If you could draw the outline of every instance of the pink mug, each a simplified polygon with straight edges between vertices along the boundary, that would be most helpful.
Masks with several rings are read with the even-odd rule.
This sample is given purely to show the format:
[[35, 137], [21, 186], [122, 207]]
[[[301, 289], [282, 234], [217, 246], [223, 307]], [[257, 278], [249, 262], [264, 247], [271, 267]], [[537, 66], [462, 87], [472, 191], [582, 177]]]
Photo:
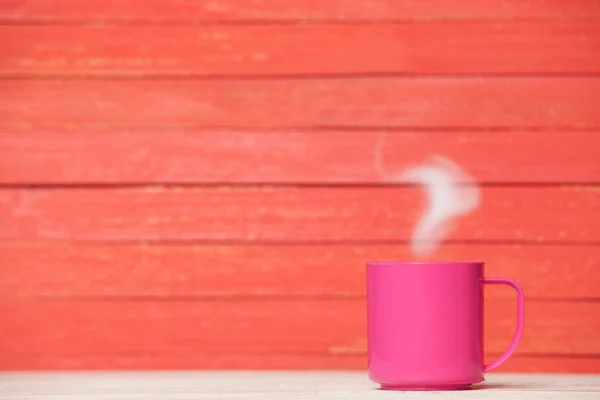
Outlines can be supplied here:
[[[523, 332], [524, 318], [524, 298], [522, 288], [513, 280], [502, 278], [483, 278], [484, 262], [368, 262], [367, 267], [367, 280], [368, 370], [370, 379], [379, 384], [382, 389], [401, 390], [441, 390], [470, 389], [471, 385], [484, 380], [483, 373], [494, 369], [508, 359], [515, 350]], [[483, 359], [483, 284], [507, 284], [517, 291], [517, 330], [508, 348], [497, 360], [485, 365]]]

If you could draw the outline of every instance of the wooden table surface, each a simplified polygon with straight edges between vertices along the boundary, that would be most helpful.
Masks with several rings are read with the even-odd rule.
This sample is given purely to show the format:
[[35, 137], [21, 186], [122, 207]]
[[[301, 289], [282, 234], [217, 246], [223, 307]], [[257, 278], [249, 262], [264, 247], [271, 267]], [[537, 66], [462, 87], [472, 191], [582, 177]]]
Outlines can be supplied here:
[[369, 381], [365, 373], [359, 372], [94, 372], [26, 373], [0, 373], [0, 399], [22, 400], [27, 399], [38, 400], [90, 400], [129, 399], [144, 400], [211, 399], [258, 399], [263, 400], [286, 399], [479, 399], [559, 399], [563, 400], [578, 399], [600, 399], [600, 374], [590, 375], [489, 374], [485, 383], [475, 386], [476, 390], [449, 392], [414, 392], [402, 393], [377, 390], [376, 385]]

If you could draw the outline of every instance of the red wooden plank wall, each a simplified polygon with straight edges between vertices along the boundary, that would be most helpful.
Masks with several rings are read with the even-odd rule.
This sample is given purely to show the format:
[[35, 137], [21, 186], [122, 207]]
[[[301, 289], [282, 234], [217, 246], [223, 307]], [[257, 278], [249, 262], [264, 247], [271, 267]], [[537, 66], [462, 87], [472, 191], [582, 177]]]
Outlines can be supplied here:
[[[364, 261], [413, 259], [408, 243], [424, 202], [422, 191], [394, 178], [398, 170], [435, 154], [451, 158], [481, 183], [482, 206], [460, 223], [431, 259], [485, 259], [489, 276], [510, 276], [521, 282], [527, 295], [526, 333], [515, 356], [500, 371], [600, 372], [600, 0], [439, 0], [424, 2], [405, 0], [217, 0], [0, 0], [0, 369], [197, 368], [365, 368]], [[504, 351], [514, 329], [514, 299], [509, 290], [491, 288], [486, 294], [486, 354], [489, 359]]]

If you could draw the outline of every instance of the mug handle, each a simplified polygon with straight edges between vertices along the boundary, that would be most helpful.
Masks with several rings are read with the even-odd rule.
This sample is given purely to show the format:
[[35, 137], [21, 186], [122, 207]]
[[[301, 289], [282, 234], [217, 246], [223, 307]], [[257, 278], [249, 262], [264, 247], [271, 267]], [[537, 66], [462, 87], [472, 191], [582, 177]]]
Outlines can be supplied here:
[[517, 297], [517, 326], [516, 331], [508, 348], [499, 358], [488, 364], [483, 366], [483, 372], [488, 372], [496, 368], [507, 360], [515, 350], [522, 336], [524, 328], [524, 294], [522, 289], [518, 284], [518, 283], [510, 279], [504, 278], [483, 278], [483, 284], [504, 284], [510, 286], [516, 291]]

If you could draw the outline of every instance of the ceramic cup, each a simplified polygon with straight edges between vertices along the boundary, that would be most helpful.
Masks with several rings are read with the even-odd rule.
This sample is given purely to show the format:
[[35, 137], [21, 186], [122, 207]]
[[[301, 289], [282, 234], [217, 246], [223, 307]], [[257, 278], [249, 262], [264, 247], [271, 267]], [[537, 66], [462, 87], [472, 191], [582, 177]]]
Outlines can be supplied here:
[[[380, 384], [382, 389], [401, 390], [442, 390], [469, 389], [472, 384], [484, 381], [483, 374], [495, 368], [507, 360], [514, 351], [522, 335], [524, 322], [524, 298], [522, 289], [515, 281], [503, 278], [484, 278], [484, 262], [368, 262], [367, 269], [368, 372], [371, 380]], [[507, 350], [496, 360], [486, 365], [483, 359], [483, 284], [505, 284], [514, 288], [517, 294], [517, 330]]]

